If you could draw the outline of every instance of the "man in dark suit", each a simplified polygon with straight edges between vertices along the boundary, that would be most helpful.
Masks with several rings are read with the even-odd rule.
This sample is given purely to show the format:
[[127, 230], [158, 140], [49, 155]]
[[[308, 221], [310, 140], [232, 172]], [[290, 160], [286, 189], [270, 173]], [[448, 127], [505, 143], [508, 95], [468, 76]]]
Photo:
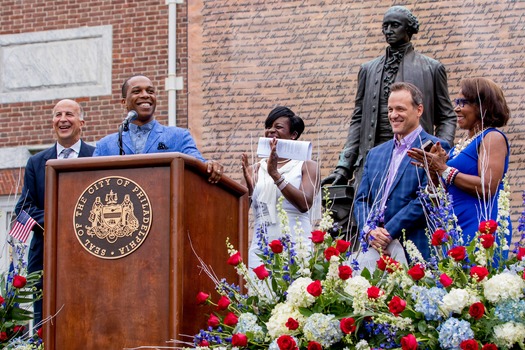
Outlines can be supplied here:
[[355, 198], [354, 212], [360, 232], [365, 233], [370, 247], [386, 253], [388, 244], [394, 239], [403, 239], [403, 228], [406, 238], [412, 240], [426, 259], [430, 257], [429, 243], [425, 233], [426, 222], [422, 204], [417, 194], [418, 189], [426, 186], [427, 178], [424, 169], [410, 164], [411, 160], [406, 153], [411, 148], [421, 148], [429, 139], [434, 143], [440, 142], [444, 149], [448, 151], [449, 147], [447, 143], [425, 132], [420, 124], [420, 119], [423, 113], [423, 97], [418, 88], [409, 83], [394, 83], [391, 87], [391, 91], [388, 101], [388, 116], [394, 135], [392, 139], [372, 149], [368, 154], [364, 167], [363, 176]]
[[360, 69], [358, 76], [358, 87], [355, 100], [355, 106], [350, 125], [346, 142], [340, 155], [338, 164], [332, 174], [322, 180], [322, 184], [345, 185], [355, 176], [355, 185], [359, 184], [365, 159], [370, 149], [391, 139], [393, 135], [388, 119], [387, 102], [391, 85], [395, 82], [409, 82], [416, 86], [423, 94], [423, 103], [424, 109], [420, 122], [425, 131], [453, 144], [456, 126], [456, 116], [448, 93], [447, 76], [444, 65], [436, 60], [416, 52], [411, 42], [412, 35], [418, 33], [419, 29], [418, 19], [406, 8], [401, 6], [393, 6], [387, 10], [384, 16], [382, 26], [382, 32], [389, 46], [383, 55], [363, 64]]
[[[222, 175], [223, 166], [214, 160], [206, 161], [199, 151], [190, 133], [187, 129], [172, 126], [168, 127], [157, 122], [154, 117], [157, 99], [156, 90], [151, 80], [146, 76], [139, 74], [126, 79], [122, 86], [122, 97], [121, 104], [126, 112], [135, 111], [137, 116], [129, 125], [129, 131], [122, 132], [122, 147], [126, 155], [133, 154], [171, 152], [180, 152], [194, 157], [207, 164], [207, 171], [210, 175], [208, 180], [212, 183], [217, 183]], [[94, 156], [104, 156], [119, 155], [120, 151], [117, 132], [103, 138], [97, 142]]]
[[[91, 157], [95, 148], [87, 144], [80, 139], [84, 120], [84, 112], [80, 104], [72, 100], [65, 99], [58, 102], [53, 109], [53, 128], [56, 135], [57, 141], [53, 146], [36, 154], [29, 158], [25, 169], [24, 184], [21, 195], [15, 209], [17, 215], [24, 209], [38, 224], [33, 227], [34, 234], [30, 244], [28, 267], [28, 273], [43, 270], [43, 263], [44, 241], [43, 237], [44, 219], [45, 181], [45, 165], [48, 159], [56, 159], [84, 157]], [[35, 326], [42, 320], [42, 301], [40, 300], [34, 303]], [[42, 290], [42, 279], [39, 284], [39, 289]]]

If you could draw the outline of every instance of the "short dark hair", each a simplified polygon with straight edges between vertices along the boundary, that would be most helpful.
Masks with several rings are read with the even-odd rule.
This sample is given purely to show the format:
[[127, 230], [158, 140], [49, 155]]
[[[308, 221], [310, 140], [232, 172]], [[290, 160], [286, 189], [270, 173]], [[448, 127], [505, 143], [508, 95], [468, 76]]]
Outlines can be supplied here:
[[278, 106], [271, 111], [265, 121], [265, 128], [270, 128], [277, 119], [283, 117], [287, 117], [290, 122], [290, 132], [293, 133], [295, 132], [297, 135], [297, 140], [304, 130], [305, 126], [304, 121], [291, 110], [288, 107]]
[[508, 106], [502, 90], [495, 82], [489, 79], [479, 77], [481, 78], [466, 78], [461, 81], [460, 86], [461, 94], [472, 104], [477, 107], [480, 113], [479, 117], [482, 121], [484, 127], [500, 127], [505, 126], [510, 118], [510, 110]]
[[121, 89], [122, 93], [122, 98], [126, 98], [127, 94], [127, 89], [128, 91], [129, 83], [128, 85], [129, 80], [135, 77], [140, 76], [145, 77], [149, 79], [148, 77], [143, 74], [136, 74], [131, 76], [126, 79], [125, 80], [122, 85]]
[[412, 99], [412, 103], [414, 107], [418, 107], [418, 106], [423, 104], [423, 96], [421, 92], [418, 87], [410, 83], [404, 82], [395, 82], [397, 83], [392, 84], [390, 88], [390, 92], [399, 91], [403, 90], [408, 91], [411, 95]]
[[406, 7], [402, 6], [392, 6], [386, 11], [385, 15], [390, 12], [399, 12], [405, 15], [407, 19], [407, 32], [410, 38], [411, 38], [413, 34], [417, 34], [419, 31], [419, 23], [417, 17], [409, 10]]

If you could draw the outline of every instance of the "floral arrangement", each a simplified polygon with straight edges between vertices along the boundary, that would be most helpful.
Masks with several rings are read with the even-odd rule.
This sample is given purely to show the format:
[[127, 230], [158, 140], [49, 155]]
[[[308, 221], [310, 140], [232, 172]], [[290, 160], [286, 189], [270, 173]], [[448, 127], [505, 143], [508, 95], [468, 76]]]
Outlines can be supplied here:
[[[44, 349], [41, 337], [41, 329], [35, 334], [29, 335], [28, 323], [33, 317], [32, 311], [26, 309], [41, 296], [35, 296], [36, 286], [41, 275], [40, 271], [29, 274], [26, 273], [26, 263], [20, 260], [9, 272], [1, 274], [0, 285], [0, 348], [5, 349], [34, 350], [42, 350]], [[21, 243], [10, 243], [18, 256], [23, 256], [26, 248], [25, 244]]]
[[[429, 229], [429, 243], [433, 248], [433, 257], [428, 261], [423, 260], [414, 244], [408, 240], [405, 246], [410, 263], [406, 266], [385, 255], [381, 255], [374, 271], [361, 269], [348, 241], [326, 234], [332, 227], [329, 211], [325, 212], [318, 231], [312, 232], [313, 252], [301, 241], [292, 242], [286, 229], [282, 239], [268, 242], [259, 237], [264, 264], [249, 272], [240, 254], [227, 242], [230, 257], [226, 263], [233, 266], [245, 281], [246, 294], [239, 287], [213, 277], [212, 271], [206, 271], [216, 281], [217, 298], [201, 291], [196, 297], [197, 303], [211, 305], [214, 309], [207, 319], [207, 327], [195, 335], [193, 347], [204, 349], [228, 349], [237, 348], [283, 350], [306, 349], [310, 350], [327, 349], [439, 349], [488, 350], [525, 348], [525, 210], [520, 218], [518, 230], [522, 237], [516, 245], [511, 258], [504, 257], [510, 248], [503, 238], [508, 228], [504, 222], [508, 211], [508, 196], [502, 195], [501, 219], [481, 222], [475, 238], [470, 242], [462, 242], [460, 228], [456, 225], [449, 199], [444, 191], [439, 196], [442, 200], [439, 206], [428, 205]], [[288, 227], [285, 214], [279, 209], [282, 227]], [[420, 195], [425, 202], [430, 200], [422, 191]]]

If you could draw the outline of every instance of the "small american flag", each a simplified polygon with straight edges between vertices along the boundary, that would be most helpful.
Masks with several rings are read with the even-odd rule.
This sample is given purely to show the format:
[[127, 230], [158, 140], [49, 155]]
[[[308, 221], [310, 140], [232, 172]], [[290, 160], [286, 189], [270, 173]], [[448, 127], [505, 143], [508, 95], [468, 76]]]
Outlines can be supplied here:
[[28, 214], [23, 210], [22, 210], [16, 219], [16, 220], [9, 233], [13, 237], [24, 243], [26, 242], [33, 227], [37, 222]]

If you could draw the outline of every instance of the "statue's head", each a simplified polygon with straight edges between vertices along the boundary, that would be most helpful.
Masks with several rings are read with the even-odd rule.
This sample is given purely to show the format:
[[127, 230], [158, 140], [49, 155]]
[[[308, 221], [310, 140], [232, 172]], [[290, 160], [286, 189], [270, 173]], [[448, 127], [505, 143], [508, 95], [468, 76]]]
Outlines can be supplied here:
[[417, 19], [406, 7], [400, 6], [393, 6], [387, 10], [383, 18], [382, 31], [388, 44], [395, 47], [410, 42], [412, 35], [418, 33], [419, 29], [419, 23]]

